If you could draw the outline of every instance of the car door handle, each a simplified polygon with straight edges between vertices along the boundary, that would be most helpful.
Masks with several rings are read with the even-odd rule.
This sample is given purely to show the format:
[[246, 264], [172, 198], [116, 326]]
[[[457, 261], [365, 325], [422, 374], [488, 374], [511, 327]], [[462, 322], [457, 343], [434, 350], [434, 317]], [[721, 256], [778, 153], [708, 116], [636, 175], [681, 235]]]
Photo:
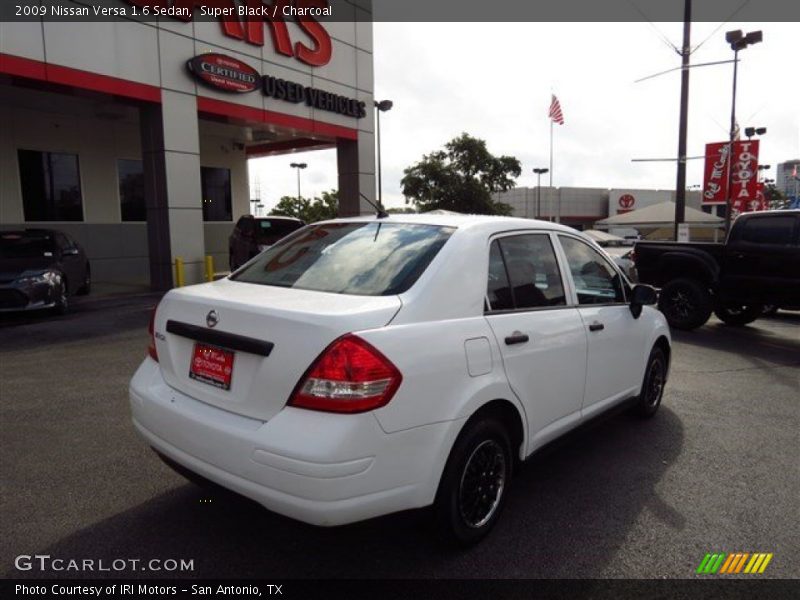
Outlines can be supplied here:
[[529, 335], [516, 332], [510, 336], [505, 337], [505, 345], [513, 345], [518, 344], [525, 343], [529, 341]]
[[604, 324], [601, 323], [597, 321], [595, 321], [589, 325], [589, 330], [594, 332], [595, 331], [600, 331], [604, 329]]

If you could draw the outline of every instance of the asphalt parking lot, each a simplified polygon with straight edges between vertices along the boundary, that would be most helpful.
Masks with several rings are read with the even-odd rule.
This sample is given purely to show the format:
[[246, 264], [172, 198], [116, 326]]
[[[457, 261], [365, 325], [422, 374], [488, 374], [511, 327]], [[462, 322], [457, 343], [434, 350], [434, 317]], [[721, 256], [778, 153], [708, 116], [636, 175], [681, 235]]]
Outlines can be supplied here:
[[[14, 568], [14, 556], [39, 553], [64, 558], [181, 558], [195, 561], [191, 577], [440, 578], [690, 578], [706, 552], [773, 552], [766, 577], [800, 578], [800, 313], [786, 313], [736, 330], [713, 320], [697, 332], [675, 334], [671, 376], [659, 416], [643, 423], [624, 413], [611, 417], [528, 462], [515, 479], [504, 516], [492, 535], [477, 547], [457, 552], [433, 539], [423, 512], [404, 513], [336, 529], [319, 529], [283, 518], [233, 494], [204, 492], [167, 469], [135, 434], [129, 420], [127, 382], [147, 350], [146, 325], [153, 296], [75, 306], [75, 312], [63, 317], [0, 317], [0, 472], [2, 476], [0, 570], [4, 577], [86, 577], [78, 573], [21, 572]], [[161, 573], [121, 572], [113, 576], [165, 576]]]

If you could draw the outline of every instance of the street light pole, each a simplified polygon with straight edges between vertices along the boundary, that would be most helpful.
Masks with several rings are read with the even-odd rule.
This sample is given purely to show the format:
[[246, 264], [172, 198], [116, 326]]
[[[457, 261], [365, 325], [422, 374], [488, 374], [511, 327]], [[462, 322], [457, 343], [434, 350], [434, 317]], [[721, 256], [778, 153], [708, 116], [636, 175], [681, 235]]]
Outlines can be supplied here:
[[376, 127], [377, 149], [378, 188], [378, 203], [380, 207], [383, 207], [382, 200], [382, 178], [381, 155], [380, 119], [380, 113], [390, 110], [393, 106], [393, 102], [390, 100], [384, 100], [380, 101], [375, 101], [374, 105], [377, 110], [376, 113]]
[[549, 172], [549, 168], [534, 168], [533, 171], [537, 176], [537, 198], [536, 213], [536, 217], [538, 220], [540, 216], [541, 200], [541, 175]]
[[683, 44], [681, 53], [682, 61], [681, 87], [679, 129], [678, 156], [676, 183], [676, 192], [674, 234], [674, 240], [678, 241], [678, 234], [679, 224], [685, 221], [685, 209], [686, 195], [685, 191], [686, 179], [687, 141], [688, 119], [689, 81], [689, 60], [691, 52], [690, 41], [691, 17], [691, 0], [685, 0], [684, 14]]
[[301, 193], [300, 174], [300, 170], [307, 168], [308, 165], [305, 163], [291, 163], [290, 166], [291, 168], [295, 168], [297, 173], [297, 187], [298, 191], [297, 196], [299, 201], [301, 198]]
[[734, 66], [732, 90], [732, 97], [730, 131], [727, 161], [728, 165], [726, 199], [725, 232], [727, 236], [730, 229], [731, 223], [732, 204], [733, 162], [733, 153], [736, 131], [736, 119], [735, 115], [738, 71], [738, 52], [750, 45], [761, 42], [763, 38], [762, 32], [758, 31], [750, 32], [744, 35], [741, 30], [726, 32], [726, 40], [734, 51]]

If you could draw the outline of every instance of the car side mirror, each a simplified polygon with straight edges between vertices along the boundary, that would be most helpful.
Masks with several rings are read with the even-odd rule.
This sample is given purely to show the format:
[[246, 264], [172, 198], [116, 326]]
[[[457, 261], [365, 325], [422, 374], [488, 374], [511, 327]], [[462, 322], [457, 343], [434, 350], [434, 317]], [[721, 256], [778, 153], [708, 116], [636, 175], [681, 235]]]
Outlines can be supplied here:
[[642, 284], [638, 284], [633, 287], [630, 300], [630, 309], [633, 317], [638, 319], [641, 314], [644, 305], [652, 305], [656, 304], [658, 299], [656, 290], [651, 286]]
[[79, 255], [79, 251], [78, 249], [74, 247], [69, 247], [71, 248], [67, 248], [62, 251], [62, 255], [67, 256], [75, 256]]

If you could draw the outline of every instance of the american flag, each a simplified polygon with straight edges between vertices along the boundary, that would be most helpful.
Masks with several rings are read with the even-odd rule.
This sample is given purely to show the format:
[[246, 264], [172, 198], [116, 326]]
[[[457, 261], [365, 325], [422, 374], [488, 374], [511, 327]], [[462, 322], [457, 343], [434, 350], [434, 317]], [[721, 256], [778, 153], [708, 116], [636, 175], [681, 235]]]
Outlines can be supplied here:
[[564, 124], [564, 120], [562, 111], [560, 103], [556, 96], [553, 94], [549, 111], [549, 116], [552, 121], [562, 125]]

